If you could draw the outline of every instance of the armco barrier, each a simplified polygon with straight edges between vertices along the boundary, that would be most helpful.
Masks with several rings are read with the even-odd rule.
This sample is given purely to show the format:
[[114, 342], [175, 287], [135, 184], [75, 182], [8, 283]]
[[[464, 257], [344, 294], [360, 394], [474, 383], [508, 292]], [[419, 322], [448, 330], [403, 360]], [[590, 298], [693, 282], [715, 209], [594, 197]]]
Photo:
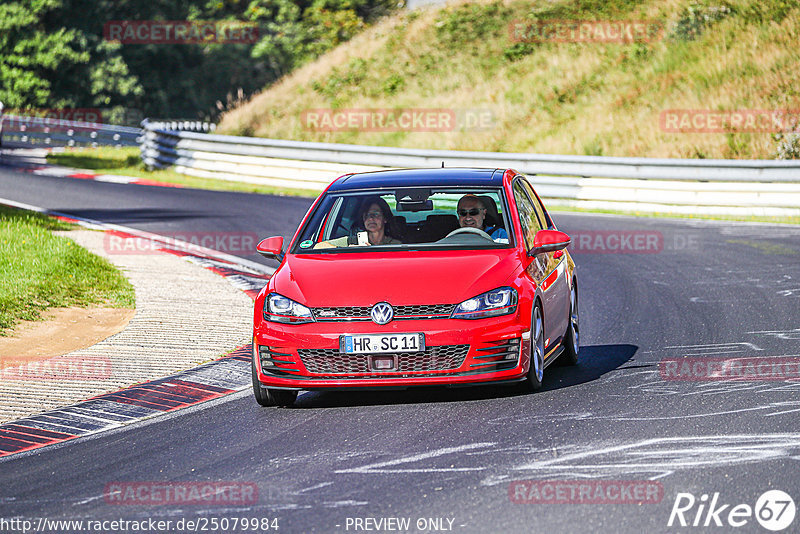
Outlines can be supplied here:
[[[29, 116], [10, 114], [4, 115], [0, 112], [0, 147], [3, 140], [18, 145], [46, 148], [50, 147], [73, 146], [141, 146], [143, 130], [138, 128], [83, 121], [71, 120], [48, 116]], [[158, 123], [161, 127], [168, 128], [172, 131], [209, 132], [214, 130], [215, 124], [198, 121], [167, 121]]]
[[78, 146], [136, 146], [140, 144], [142, 131], [138, 128], [69, 120], [46, 117], [39, 117], [16, 115], [4, 115], [3, 119], [2, 137], [5, 142], [20, 145], [43, 147]]
[[751, 215], [800, 216], [800, 160], [700, 160], [547, 155], [411, 149], [278, 140], [218, 135], [176, 130], [170, 123], [155, 123], [144, 120], [141, 150], [143, 162], [153, 168], [175, 167], [178, 172], [194, 176], [319, 191], [339, 175], [348, 172], [403, 167], [492, 167], [510, 167], [530, 175], [539, 194], [551, 200], [547, 204], [624, 210]]

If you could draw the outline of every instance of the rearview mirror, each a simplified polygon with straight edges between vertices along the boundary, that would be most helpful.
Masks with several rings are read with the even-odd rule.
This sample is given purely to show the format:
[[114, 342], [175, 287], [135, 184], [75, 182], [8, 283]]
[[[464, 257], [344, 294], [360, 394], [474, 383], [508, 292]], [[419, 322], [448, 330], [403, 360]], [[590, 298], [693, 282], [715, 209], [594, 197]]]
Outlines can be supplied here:
[[429, 211], [433, 209], [433, 202], [429, 198], [432, 193], [430, 188], [402, 188], [395, 191], [395, 198], [397, 211], [406, 211], [410, 212]]
[[566, 233], [555, 230], [540, 230], [535, 234], [533, 247], [527, 254], [532, 255], [565, 249], [571, 243], [571, 239]]
[[433, 201], [429, 199], [430, 200], [414, 201], [403, 201], [397, 202], [397, 212], [410, 212], [429, 211], [433, 210]]
[[264, 239], [257, 244], [256, 251], [264, 257], [281, 261], [283, 257], [282, 247], [283, 243], [283, 236], [275, 236]]

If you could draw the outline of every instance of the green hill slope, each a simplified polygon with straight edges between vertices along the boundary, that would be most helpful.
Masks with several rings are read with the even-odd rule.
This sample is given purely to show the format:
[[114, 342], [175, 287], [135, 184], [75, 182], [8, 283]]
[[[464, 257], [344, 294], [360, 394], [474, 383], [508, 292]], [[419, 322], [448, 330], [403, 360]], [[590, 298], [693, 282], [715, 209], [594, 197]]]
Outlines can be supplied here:
[[[735, 111], [739, 110], [794, 111], [794, 119], [800, 118], [800, 0], [743, 0], [691, 2], [683, 0], [555, 0], [540, 2], [466, 2], [435, 9], [395, 15], [282, 80], [223, 117], [219, 132], [287, 139], [427, 148], [621, 156], [728, 158], [774, 158], [780, 142], [774, 132], [668, 132], [667, 110]], [[321, 131], [308, 121], [308, 111], [330, 109], [409, 109], [442, 110], [457, 118], [477, 115], [485, 120], [482, 128], [461, 125], [449, 131], [417, 131], [420, 125], [388, 131], [349, 130]], [[648, 40], [630, 43], [589, 42], [557, 42], [536, 28], [563, 27], [567, 21], [653, 21], [662, 29]]]

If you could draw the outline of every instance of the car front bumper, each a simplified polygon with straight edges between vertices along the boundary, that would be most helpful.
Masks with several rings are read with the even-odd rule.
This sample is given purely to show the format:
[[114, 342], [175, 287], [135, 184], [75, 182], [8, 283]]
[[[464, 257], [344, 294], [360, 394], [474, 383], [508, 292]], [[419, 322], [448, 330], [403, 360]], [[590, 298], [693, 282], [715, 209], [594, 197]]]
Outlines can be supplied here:
[[[396, 321], [382, 326], [369, 322], [323, 322], [295, 325], [289, 325], [261, 320], [254, 329], [253, 346], [259, 380], [263, 386], [281, 389], [400, 388], [415, 386], [455, 386], [520, 380], [526, 376], [530, 360], [530, 325], [521, 323], [517, 313], [506, 316], [474, 320], [444, 319]], [[400, 333], [424, 333], [426, 351], [411, 353], [378, 354], [381, 358], [394, 357], [393, 370], [375, 370], [372, 355], [343, 354], [340, 350], [340, 336], [351, 334], [395, 334]]]

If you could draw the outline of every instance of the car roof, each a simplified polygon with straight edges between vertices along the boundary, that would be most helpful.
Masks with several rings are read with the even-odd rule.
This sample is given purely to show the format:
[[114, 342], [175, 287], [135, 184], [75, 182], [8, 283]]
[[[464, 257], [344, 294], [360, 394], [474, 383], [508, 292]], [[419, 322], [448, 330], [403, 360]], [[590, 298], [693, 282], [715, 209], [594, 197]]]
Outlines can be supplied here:
[[329, 191], [342, 191], [375, 188], [428, 186], [502, 186], [503, 182], [504, 169], [478, 168], [432, 168], [428, 169], [405, 169], [378, 171], [346, 175], [339, 178], [330, 185]]

